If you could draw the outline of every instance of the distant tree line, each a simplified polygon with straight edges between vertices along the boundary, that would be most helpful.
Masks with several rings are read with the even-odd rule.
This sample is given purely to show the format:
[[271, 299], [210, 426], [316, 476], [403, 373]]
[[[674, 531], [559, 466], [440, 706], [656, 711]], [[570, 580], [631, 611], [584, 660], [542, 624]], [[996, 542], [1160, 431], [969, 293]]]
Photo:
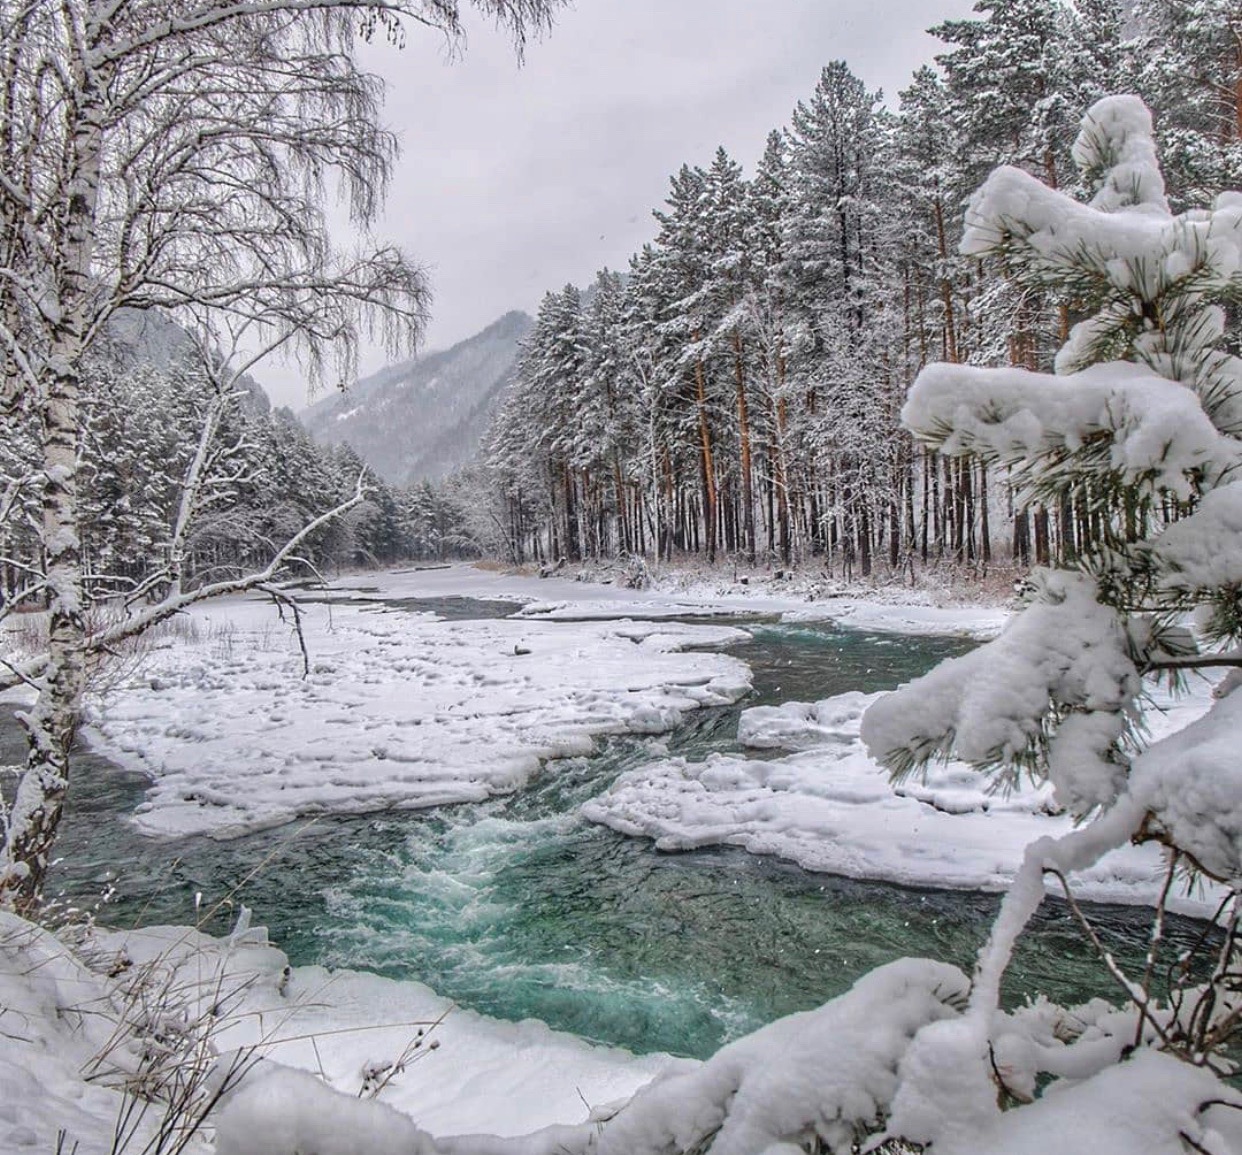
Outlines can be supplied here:
[[946, 47], [888, 109], [841, 61], [828, 66], [787, 127], [772, 133], [752, 178], [721, 148], [708, 168], [686, 165], [675, 174], [652, 241], [633, 257], [626, 275], [604, 270], [585, 293], [572, 286], [547, 294], [521, 355], [516, 384], [495, 421], [474, 474], [460, 532], [512, 560], [605, 558], [625, 553], [727, 555], [787, 562], [821, 556], [834, 571], [857, 577], [939, 562], [986, 564], [999, 554], [1025, 564], [1071, 559], [1092, 544], [1096, 513], [1060, 498], [1015, 504], [1004, 473], [922, 449], [900, 431], [898, 417], [907, 386], [926, 362], [938, 360], [1046, 369], [1084, 306], [1073, 294], [1009, 275], [1003, 255], [980, 261], [958, 255], [964, 204], [990, 170], [1010, 163], [1074, 194], [1080, 177], [1070, 152], [1082, 111], [1106, 93], [1137, 91], [1155, 110], [1173, 208], [1210, 201], [1217, 191], [1242, 184], [1242, 16], [1235, 0], [980, 0], [976, 16], [931, 29]]
[[[405, 487], [391, 486], [371, 471], [350, 445], [319, 446], [288, 408], [272, 408], [261, 391], [243, 387], [221, 397], [219, 381], [188, 344], [178, 356], [137, 363], [124, 350], [92, 358], [85, 374], [80, 432], [80, 535], [84, 580], [92, 597], [160, 597], [191, 470], [195, 463], [206, 422], [212, 423], [203, 466], [207, 475], [187, 519], [181, 577], [189, 588], [250, 572], [301, 527], [348, 499], [363, 476], [366, 499], [310, 535], [289, 570], [308, 576], [348, 568], [371, 568], [405, 560], [434, 561], [483, 556], [496, 528], [473, 504], [478, 478], [468, 470], [437, 485], [424, 481]], [[0, 505], [13, 505], [0, 520], [0, 607], [30, 590], [45, 563], [40, 515], [43, 481], [38, 465], [39, 429], [32, 415], [7, 414], [0, 443]]]
[[[221, 399], [212, 376], [188, 356], [173, 365], [129, 365], [99, 357], [86, 372], [80, 447], [80, 534], [85, 584], [96, 596], [162, 593], [158, 576], [164, 573], [205, 421], [216, 423], [202, 466], [207, 473], [188, 518], [182, 577], [190, 588], [251, 571], [308, 522], [349, 498], [366, 467], [350, 446], [317, 446], [288, 408], [270, 409], [263, 394], [241, 389]], [[299, 552], [301, 572], [390, 563], [406, 558], [448, 556], [455, 551], [451, 499], [425, 485], [403, 492], [366, 473], [366, 499], [313, 534]], [[42, 483], [37, 469], [38, 433], [35, 421], [11, 415], [0, 440], [0, 479], [26, 479], [26, 484], [11, 486], [15, 510], [0, 523], [0, 599], [7, 601], [26, 588], [42, 565], [39, 514]]]

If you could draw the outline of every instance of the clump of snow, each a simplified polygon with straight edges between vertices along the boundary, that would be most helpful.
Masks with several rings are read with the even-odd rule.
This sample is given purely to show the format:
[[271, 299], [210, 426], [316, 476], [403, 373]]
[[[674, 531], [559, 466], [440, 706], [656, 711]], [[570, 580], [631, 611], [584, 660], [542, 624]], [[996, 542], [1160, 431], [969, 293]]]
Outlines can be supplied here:
[[362, 1143], [368, 1155], [438, 1155], [434, 1140], [416, 1126], [411, 1119], [384, 1103], [342, 1094], [327, 1088], [322, 1081], [309, 1073], [269, 1064], [246, 1079], [242, 1087], [228, 1096], [216, 1119], [216, 1155], [356, 1155]]
[[1200, 1150], [1222, 1155], [1237, 1151], [1240, 1136], [1236, 1118], [1242, 1098], [1207, 1070], [1152, 1050], [1141, 1050], [1124, 1063], [1110, 1065], [1086, 1080], [1056, 1087], [1034, 1103], [1003, 1113], [995, 1106], [996, 1088], [985, 1079], [967, 1104], [958, 1104], [966, 1084], [961, 1068], [949, 1064], [947, 1052], [929, 1050], [925, 1066], [910, 1056], [902, 1068], [902, 1086], [895, 1103], [889, 1131], [932, 1146], [939, 1155], [1047, 1155], [1048, 1151], [1093, 1153], [1097, 1155], [1168, 1155], [1186, 1150], [1185, 1136]]
[[1087, 367], [1078, 372], [1054, 377], [1017, 368], [985, 368], [947, 363], [928, 366], [919, 376], [902, 411], [903, 422], [917, 435], [934, 441], [942, 454], [971, 454], [1002, 465], [1024, 468], [1053, 451], [1075, 452], [1092, 439], [1107, 438], [1106, 468], [1115, 471], [1122, 483], [1171, 492], [1183, 500], [1193, 495], [1192, 481], [1204, 474], [1220, 478], [1239, 465], [1242, 455], [1238, 441], [1219, 432], [1205, 412], [1196, 393], [1140, 364], [1121, 362]]
[[1239, 760], [1239, 735], [1242, 731], [1242, 694], [1235, 691], [1214, 704], [1204, 717], [1148, 748], [1133, 761], [1130, 791], [1143, 808], [1150, 811], [1172, 843], [1190, 855], [1205, 871], [1235, 887], [1242, 885], [1242, 764]]
[[1155, 144], [1151, 113], [1138, 97], [1123, 95], [1101, 99], [1088, 111], [1072, 150], [1073, 159], [1082, 171], [1085, 181], [1099, 185], [1091, 201], [1093, 207], [1108, 212], [1139, 206], [1149, 206], [1162, 214], [1170, 212]]
[[1206, 493], [1192, 514], [1167, 526], [1150, 544], [1147, 551], [1158, 569], [1160, 583], [1164, 589], [1202, 591], [1242, 584], [1242, 483], [1233, 482]]
[[[1114, 800], [1124, 780], [1124, 765], [1115, 753], [1140, 682], [1118, 614], [1098, 601], [1092, 579], [1061, 571], [1044, 575], [1037, 599], [1012, 621], [997, 639], [966, 655], [945, 662], [904, 689], [879, 700], [866, 712], [861, 735], [874, 758], [904, 773], [951, 753], [982, 768], [1031, 763], [1032, 752], [1047, 740], [1047, 771], [1060, 805], [1078, 814]], [[1067, 715], [1049, 741], [1044, 732], [1049, 711]]]
[[816, 703], [787, 702], [775, 707], [756, 707], [743, 711], [739, 720], [737, 736], [739, 744], [752, 748], [798, 750], [823, 746], [833, 742], [846, 743], [856, 740], [863, 714], [881, 695], [847, 692]]

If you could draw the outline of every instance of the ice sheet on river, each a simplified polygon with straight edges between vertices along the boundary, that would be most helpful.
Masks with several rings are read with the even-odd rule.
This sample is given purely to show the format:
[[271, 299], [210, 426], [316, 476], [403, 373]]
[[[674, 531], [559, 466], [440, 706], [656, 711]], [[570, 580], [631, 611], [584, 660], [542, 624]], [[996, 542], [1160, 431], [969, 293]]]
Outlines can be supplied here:
[[589, 753], [593, 735], [622, 732], [658, 733], [676, 727], [686, 709], [735, 701], [749, 688], [749, 672], [742, 661], [715, 653], [683, 652], [684, 646], [714, 646], [743, 635], [733, 627], [621, 621], [562, 624], [508, 620], [446, 621], [371, 605], [307, 604], [304, 617], [311, 669], [304, 679], [297, 643], [269, 606], [254, 600], [230, 599], [196, 611], [197, 637], [168, 644], [147, 657], [134, 676], [96, 702], [87, 735], [92, 745], [122, 765], [147, 771], [154, 783], [135, 819], [150, 833], [228, 836], [316, 813], [360, 812], [476, 800], [520, 787], [545, 758]]
[[377, 596], [400, 598], [466, 597], [515, 602], [522, 607], [514, 610], [523, 617], [568, 621], [640, 618], [647, 620], [739, 616], [773, 616], [788, 621], [832, 621], [848, 627], [914, 635], [947, 634], [994, 637], [1007, 619], [1008, 610], [996, 605], [935, 606], [926, 594], [902, 588], [883, 589], [834, 588], [809, 576], [778, 580], [756, 574], [742, 582], [723, 571], [681, 574], [676, 569], [655, 576], [652, 586], [639, 590], [556, 574], [546, 578], [482, 568], [466, 563], [433, 568], [398, 570], [339, 579], [331, 584], [332, 595], [344, 599]]
[[[700, 762], [671, 757], [623, 774], [606, 793], [583, 806], [584, 816], [628, 835], [651, 837], [659, 849], [671, 851], [721, 844], [785, 858], [811, 870], [917, 886], [1000, 890], [1013, 879], [1026, 846], [1038, 837], [1066, 832], [1071, 819], [1054, 813], [1049, 788], [1030, 788], [1008, 795], [988, 792], [986, 779], [959, 762], [931, 768], [925, 778], [893, 786], [884, 770], [867, 755], [858, 733], [863, 712], [879, 695], [848, 693], [814, 703], [795, 702], [743, 711], [739, 724], [739, 742], [757, 750], [794, 751], [770, 758], [715, 754]], [[1165, 874], [1156, 846], [1123, 848], [1075, 879], [1075, 894], [1081, 898], [1132, 903], [1155, 901]], [[1180, 729], [1207, 708], [1209, 689], [1205, 682], [1197, 693], [1152, 712], [1152, 738]], [[1199, 915], [1216, 905], [1207, 895], [1176, 896], [1172, 907]]]

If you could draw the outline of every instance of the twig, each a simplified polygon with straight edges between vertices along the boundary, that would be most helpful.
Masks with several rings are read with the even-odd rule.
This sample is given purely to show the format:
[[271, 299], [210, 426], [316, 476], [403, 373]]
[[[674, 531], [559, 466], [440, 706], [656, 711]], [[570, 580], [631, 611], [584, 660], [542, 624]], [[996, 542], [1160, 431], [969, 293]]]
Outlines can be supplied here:
[[1053, 875], [1060, 881], [1068, 905], [1099, 954], [1109, 972], [1124, 988], [1130, 1001], [1134, 1002], [1142, 1018], [1147, 1019], [1165, 1046], [1170, 1046], [1170, 1041], [1163, 1025], [1155, 1018], [1150, 1009], [1147, 993], [1131, 981], [1117, 965], [1112, 955], [1104, 945], [1095, 930], [1086, 918], [1074, 897], [1064, 874], [1056, 868], [1044, 867], [1044, 873]]
[[[1179, 852], [1174, 851], [1170, 856], [1165, 880], [1156, 909], [1151, 938], [1149, 943], [1142, 987], [1145, 998], [1150, 999], [1152, 982], [1159, 947], [1162, 941], [1167, 900], [1174, 880], [1176, 868], [1180, 857]], [[1135, 1036], [1133, 1046], [1137, 1048], [1142, 1042], [1142, 1017], [1136, 1024]]]

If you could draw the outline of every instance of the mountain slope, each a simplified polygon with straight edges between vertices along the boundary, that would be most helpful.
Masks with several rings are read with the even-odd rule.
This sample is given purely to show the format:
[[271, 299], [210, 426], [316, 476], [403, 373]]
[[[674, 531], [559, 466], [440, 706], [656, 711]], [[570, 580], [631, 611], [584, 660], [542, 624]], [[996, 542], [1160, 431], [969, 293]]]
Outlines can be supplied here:
[[[184, 328], [172, 317], [158, 309], [140, 310], [122, 308], [110, 319], [105, 350], [110, 360], [123, 367], [132, 368], [144, 365], [166, 373], [183, 361], [195, 362], [198, 356], [194, 342]], [[237, 387], [246, 395], [245, 403], [254, 413], [267, 414], [271, 409], [270, 399], [262, 387], [249, 374], [243, 374], [237, 381]]]
[[476, 335], [447, 350], [390, 366], [360, 381], [346, 391], [321, 400], [299, 416], [315, 441], [321, 444], [348, 443], [385, 481], [399, 485], [424, 478], [439, 479], [469, 459], [475, 452], [492, 413], [509, 384], [520, 341], [529, 331], [533, 321], [523, 312], [509, 312]]

